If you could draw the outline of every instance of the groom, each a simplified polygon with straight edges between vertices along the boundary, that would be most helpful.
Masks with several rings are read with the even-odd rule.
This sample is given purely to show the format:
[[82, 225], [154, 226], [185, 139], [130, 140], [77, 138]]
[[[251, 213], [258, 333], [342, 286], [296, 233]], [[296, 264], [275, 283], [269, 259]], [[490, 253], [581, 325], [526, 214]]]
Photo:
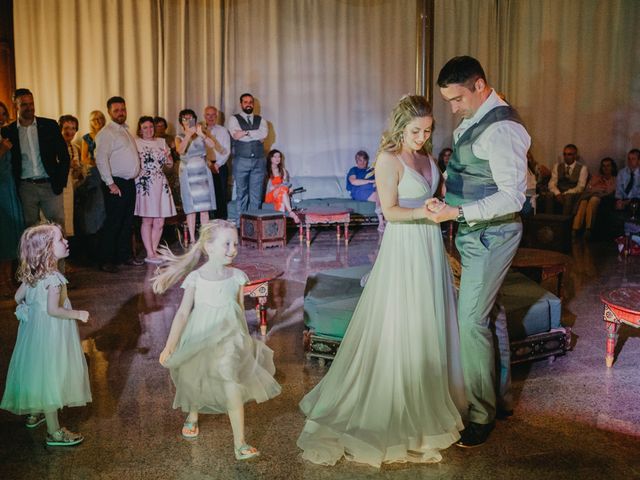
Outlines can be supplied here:
[[[504, 308], [496, 302], [497, 295], [515, 254], [522, 235], [522, 227], [518, 213], [525, 200], [527, 159], [526, 153], [530, 145], [530, 137], [515, 110], [499, 97], [488, 84], [482, 67], [476, 59], [467, 55], [450, 59], [441, 70], [437, 81], [442, 96], [454, 113], [459, 113], [463, 120], [454, 132], [453, 152], [447, 170], [445, 204], [433, 198], [427, 202], [431, 220], [438, 222], [456, 220], [459, 224], [456, 244], [461, 257], [462, 271], [458, 303], [462, 363], [469, 409], [467, 426], [461, 435], [458, 446], [471, 447], [483, 444], [493, 429], [496, 411], [505, 416], [512, 414], [510, 391], [510, 353]], [[496, 383], [496, 364], [494, 350], [494, 336], [497, 340], [499, 356], [499, 381]]]

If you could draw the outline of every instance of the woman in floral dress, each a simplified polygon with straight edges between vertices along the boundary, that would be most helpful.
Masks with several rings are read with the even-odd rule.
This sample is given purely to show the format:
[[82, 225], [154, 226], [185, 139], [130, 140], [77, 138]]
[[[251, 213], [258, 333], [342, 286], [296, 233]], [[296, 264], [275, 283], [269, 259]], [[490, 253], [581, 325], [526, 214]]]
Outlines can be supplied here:
[[164, 218], [176, 216], [176, 209], [166, 176], [163, 172], [163, 166], [172, 167], [172, 160], [169, 149], [164, 139], [154, 137], [155, 132], [153, 118], [149, 116], [144, 116], [139, 119], [136, 143], [141, 164], [140, 174], [136, 179], [136, 198], [135, 215], [142, 217], [141, 235], [147, 254], [145, 261], [149, 263], [162, 263], [157, 250], [163, 232]]

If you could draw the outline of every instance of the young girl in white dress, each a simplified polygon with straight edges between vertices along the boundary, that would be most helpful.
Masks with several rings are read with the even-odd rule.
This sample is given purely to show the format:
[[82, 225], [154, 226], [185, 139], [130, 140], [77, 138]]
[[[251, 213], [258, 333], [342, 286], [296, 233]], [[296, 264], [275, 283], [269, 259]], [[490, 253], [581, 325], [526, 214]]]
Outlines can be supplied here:
[[57, 270], [58, 261], [69, 255], [68, 244], [59, 226], [54, 224], [43, 224], [28, 228], [22, 235], [20, 243], [20, 263], [18, 274], [21, 284], [15, 296], [17, 304], [16, 315], [20, 322], [15, 346], [9, 367], [5, 390], [0, 407], [18, 415], [28, 414], [26, 427], [34, 428], [46, 421], [47, 431], [46, 444], [52, 446], [70, 446], [83, 442], [83, 436], [60, 427], [57, 410], [65, 406], [83, 406], [92, 400], [87, 366], [81, 345], [76, 320], [87, 322], [90, 313], [83, 310], [73, 310], [67, 296], [65, 277]]
[[[199, 239], [185, 255], [177, 257], [165, 248], [163, 256], [167, 264], [154, 279], [153, 288], [156, 293], [163, 293], [189, 271], [182, 285], [184, 295], [171, 327], [165, 347], [160, 356], [160, 363], [169, 369], [176, 389], [173, 406], [189, 413], [181, 430], [185, 439], [199, 436], [198, 413], [228, 413], [232, 427], [236, 460], [243, 460], [258, 456], [260, 451], [246, 443], [244, 436], [244, 403], [253, 400], [259, 403], [279, 395], [281, 388], [273, 377], [275, 370], [272, 350], [262, 343], [254, 340], [249, 334], [243, 308], [243, 285], [249, 280], [244, 272], [229, 265], [237, 254], [237, 232], [234, 224], [223, 220], [216, 220], [202, 226]], [[199, 268], [194, 270], [203, 252], [209, 259]]]

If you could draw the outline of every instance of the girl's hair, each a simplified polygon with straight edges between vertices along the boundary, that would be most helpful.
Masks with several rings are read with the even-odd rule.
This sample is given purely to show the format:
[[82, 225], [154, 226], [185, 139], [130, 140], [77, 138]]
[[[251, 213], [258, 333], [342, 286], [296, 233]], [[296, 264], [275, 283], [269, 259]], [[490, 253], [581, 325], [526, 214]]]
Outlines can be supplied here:
[[24, 282], [32, 286], [39, 280], [43, 278], [50, 273], [57, 270], [57, 265], [58, 259], [54, 256], [53, 245], [56, 229], [62, 233], [62, 229], [59, 225], [52, 223], [44, 223], [27, 228], [23, 233], [21, 237], [19, 246], [20, 262], [17, 272], [17, 277], [19, 281]]
[[154, 122], [153, 117], [149, 116], [141, 116], [138, 121], [137, 132], [137, 136], [141, 138], [142, 138], [142, 136], [141, 127], [143, 123], [150, 122], [154, 127], [154, 135], [155, 133], [155, 126]]
[[[393, 110], [390, 117], [388, 129], [383, 133], [377, 153], [386, 152], [397, 154], [401, 151], [403, 140], [403, 132], [406, 126], [415, 118], [428, 117], [433, 117], [431, 105], [425, 97], [416, 95], [405, 95], [399, 101]], [[420, 151], [426, 155], [430, 155], [432, 148], [432, 136], [425, 143]], [[432, 125], [432, 132], [435, 127], [435, 122]]]
[[275, 154], [280, 154], [280, 158], [281, 160], [279, 165], [277, 166], [279, 171], [279, 176], [283, 177], [283, 181], [288, 181], [288, 174], [284, 166], [285, 159], [284, 154], [280, 151], [276, 149], [272, 149], [272, 150], [268, 152], [266, 160], [267, 160], [267, 167], [268, 177], [271, 178], [273, 177], [272, 168], [272, 159]]
[[235, 224], [226, 220], [216, 219], [200, 227], [200, 236], [196, 243], [183, 255], [178, 256], [174, 255], [168, 247], [164, 246], [160, 247], [161, 257], [168, 263], [158, 269], [158, 273], [152, 278], [154, 293], [163, 293], [182, 278], [186, 274], [192, 271], [196, 266], [205, 250], [205, 245], [215, 239], [218, 233], [226, 229], [236, 231]]

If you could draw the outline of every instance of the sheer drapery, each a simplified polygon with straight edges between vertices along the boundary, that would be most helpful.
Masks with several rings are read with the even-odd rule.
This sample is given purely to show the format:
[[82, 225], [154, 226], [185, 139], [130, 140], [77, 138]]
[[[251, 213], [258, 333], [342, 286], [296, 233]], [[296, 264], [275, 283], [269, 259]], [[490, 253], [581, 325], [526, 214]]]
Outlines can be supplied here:
[[245, 91], [252, 92], [260, 102], [260, 111], [273, 126], [268, 142], [285, 153], [288, 168], [294, 176], [335, 176], [342, 184], [348, 167], [353, 166], [356, 150], [365, 149], [373, 157], [391, 108], [402, 95], [415, 91], [416, 5], [415, 0], [287, 1], [270, 0], [266, 1], [231, 1], [228, 24], [229, 42], [225, 60], [225, 106], [229, 114], [238, 111], [239, 95]]
[[178, 110], [192, 107], [200, 117], [206, 104], [219, 105], [226, 118], [238, 110], [238, 95], [250, 90], [258, 100], [261, 112], [272, 126], [267, 145], [283, 149], [292, 175], [327, 177], [335, 193], [344, 187], [344, 176], [358, 149], [366, 149], [373, 155], [390, 109], [401, 95], [414, 91], [415, 31], [416, 0], [268, 0], [93, 0], [89, 2], [66, 0], [21, 0], [15, 12], [17, 83], [34, 91], [38, 114], [57, 118], [62, 113], [75, 113], [80, 119], [81, 131], [86, 129], [89, 111], [98, 108], [104, 111], [107, 97], [121, 94], [127, 101], [130, 125], [133, 129], [139, 115], [160, 113], [175, 125]]
[[89, 112], [97, 108], [106, 113], [106, 100], [113, 95], [123, 95], [128, 103], [129, 123], [134, 126], [139, 115], [156, 112], [158, 108], [158, 56], [159, 32], [157, 27], [158, 5], [156, 0], [138, 0], [134, 2], [127, 0], [92, 1], [72, 0], [22, 0], [14, 3], [16, 86], [30, 88], [34, 93], [37, 115], [57, 118], [63, 114], [73, 114], [79, 117], [81, 130], [87, 129]]
[[[640, 38], [637, 31], [640, 14], [640, 2], [629, 0], [597, 1], [593, 0], [489, 0], [436, 0], [435, 19], [434, 83], [441, 67], [450, 57], [467, 54], [475, 56], [484, 64], [490, 84], [500, 92], [519, 110], [533, 138], [532, 152], [539, 162], [550, 165], [559, 160], [563, 145], [574, 142], [579, 148], [583, 159], [594, 173], [602, 156], [613, 156], [621, 166], [629, 149], [640, 145]], [[439, 125], [434, 141], [437, 151], [451, 143], [451, 132], [456, 122], [435, 88], [434, 109]]]
[[[273, 124], [269, 144], [284, 150], [294, 176], [334, 176], [337, 186], [358, 148], [374, 152], [389, 111], [398, 97], [415, 89], [415, 0], [91, 0], [19, 0], [14, 7], [15, 44], [17, 85], [33, 89], [39, 114], [56, 118], [63, 113], [76, 113], [85, 131], [90, 109], [105, 109], [106, 98], [119, 93], [127, 99], [131, 125], [140, 114], [162, 114], [173, 124], [180, 108], [191, 107], [200, 115], [205, 104], [219, 105], [227, 117], [238, 109], [238, 95], [244, 91], [254, 92], [265, 118]], [[601, 156], [612, 155], [621, 163], [627, 149], [640, 145], [640, 37], [637, 33], [640, 3], [634, 0], [435, 0], [434, 78], [448, 57], [467, 53], [478, 57], [485, 67], [491, 84], [519, 109], [533, 137], [533, 152], [537, 160], [548, 165], [557, 160], [563, 144], [575, 142], [593, 172]], [[435, 87], [435, 151], [450, 144], [455, 122]]]

